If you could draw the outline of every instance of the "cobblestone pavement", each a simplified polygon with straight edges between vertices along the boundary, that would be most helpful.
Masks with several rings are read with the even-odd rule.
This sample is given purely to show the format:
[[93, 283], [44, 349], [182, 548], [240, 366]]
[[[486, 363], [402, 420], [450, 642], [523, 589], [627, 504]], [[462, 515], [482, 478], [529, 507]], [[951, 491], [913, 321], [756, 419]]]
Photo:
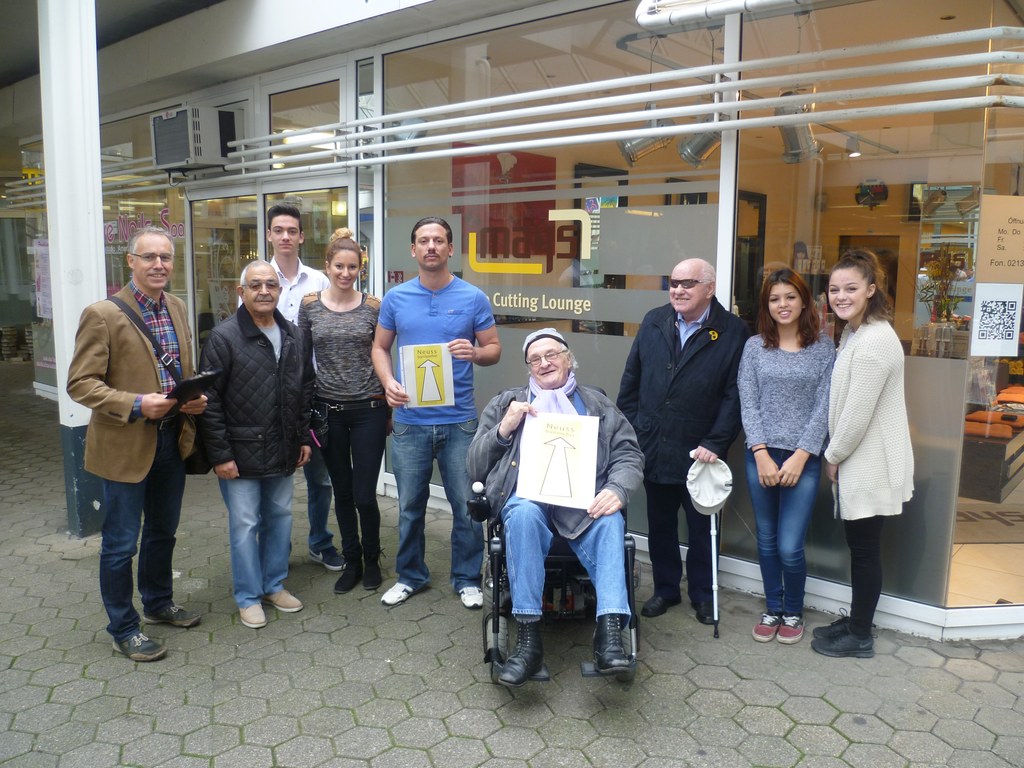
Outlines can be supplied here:
[[[241, 626], [231, 595], [225, 512], [213, 476], [189, 479], [175, 559], [177, 600], [205, 614], [201, 625], [189, 631], [160, 625], [146, 629], [170, 648], [166, 660], [139, 665], [113, 653], [98, 592], [98, 536], [80, 540], [68, 537], [56, 405], [31, 395], [29, 364], [0, 363], [0, 683], [0, 762], [6, 766], [165, 766], [169, 768], [289, 766], [408, 768], [595, 766], [607, 767], [730, 766], [1024, 766], [1024, 641], [943, 644], [881, 630], [872, 660], [833, 660], [812, 653], [807, 639], [794, 646], [755, 643], [749, 635], [761, 602], [735, 591], [724, 594], [721, 639], [680, 609], [641, 624], [639, 671], [632, 683], [580, 677], [579, 663], [590, 654], [591, 622], [561, 621], [544, 626], [551, 681], [512, 691], [493, 684], [482, 658], [481, 613], [466, 611], [446, 586], [448, 525], [441, 515], [430, 515], [427, 555], [437, 587], [392, 610], [382, 608], [377, 591], [333, 595], [333, 576], [305, 558], [305, 490], [298, 479], [289, 588], [306, 602], [300, 614], [269, 613], [269, 625], [256, 631]], [[393, 556], [396, 540], [394, 503], [384, 506], [384, 548]], [[650, 595], [649, 571], [644, 573], [639, 598]], [[830, 620], [811, 613], [809, 625]]]

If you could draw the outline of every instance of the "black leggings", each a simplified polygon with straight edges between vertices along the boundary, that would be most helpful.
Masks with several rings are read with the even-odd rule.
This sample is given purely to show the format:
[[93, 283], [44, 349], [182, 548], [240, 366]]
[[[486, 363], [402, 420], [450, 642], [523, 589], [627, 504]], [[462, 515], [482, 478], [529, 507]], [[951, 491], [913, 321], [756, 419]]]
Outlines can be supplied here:
[[846, 539], [851, 555], [851, 582], [852, 594], [850, 614], [850, 627], [853, 634], [862, 637], [870, 637], [873, 618], [882, 587], [881, 534], [884, 520], [884, 516], [874, 516], [856, 520], [844, 521]]

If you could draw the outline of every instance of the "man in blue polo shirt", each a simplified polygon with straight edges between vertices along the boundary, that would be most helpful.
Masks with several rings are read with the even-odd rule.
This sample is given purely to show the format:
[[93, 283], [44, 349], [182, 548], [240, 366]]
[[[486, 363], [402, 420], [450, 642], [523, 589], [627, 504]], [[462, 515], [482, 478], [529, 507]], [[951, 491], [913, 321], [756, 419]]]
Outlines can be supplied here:
[[[373, 364], [394, 412], [391, 455], [399, 496], [399, 543], [396, 561], [397, 583], [382, 596], [383, 605], [395, 606], [430, 586], [430, 574], [425, 562], [425, 516], [433, 465], [436, 458], [453, 517], [451, 539], [451, 585], [467, 608], [482, 608], [483, 598], [480, 587], [483, 550], [481, 525], [470, 520], [466, 505], [470, 490], [465, 458], [478, 424], [473, 392], [473, 365], [493, 365], [499, 361], [501, 347], [489, 301], [484, 293], [451, 273], [449, 266], [453, 236], [450, 225], [438, 216], [419, 220], [412, 229], [411, 253], [418, 266], [418, 277], [393, 288], [384, 295], [372, 350]], [[405, 386], [394, 374], [391, 353], [396, 338], [399, 346], [445, 343], [452, 358], [454, 405], [409, 408], [410, 398]]]

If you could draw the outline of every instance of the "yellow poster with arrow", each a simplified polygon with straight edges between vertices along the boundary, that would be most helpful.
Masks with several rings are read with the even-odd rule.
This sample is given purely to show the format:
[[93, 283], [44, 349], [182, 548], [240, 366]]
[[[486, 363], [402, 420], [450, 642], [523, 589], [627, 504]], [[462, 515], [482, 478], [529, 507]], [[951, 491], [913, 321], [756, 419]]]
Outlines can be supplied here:
[[446, 406], [454, 405], [455, 397], [451, 354], [446, 344], [404, 345], [400, 350], [402, 381], [410, 400], [406, 407], [412, 408]]

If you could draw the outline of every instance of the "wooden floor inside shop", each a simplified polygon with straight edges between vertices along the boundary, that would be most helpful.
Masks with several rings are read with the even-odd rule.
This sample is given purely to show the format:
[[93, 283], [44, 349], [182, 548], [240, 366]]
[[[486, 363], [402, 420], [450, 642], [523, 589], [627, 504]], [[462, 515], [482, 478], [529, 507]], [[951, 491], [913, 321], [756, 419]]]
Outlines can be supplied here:
[[1002, 504], [988, 503], [963, 497], [958, 500], [957, 515], [948, 598], [948, 607], [959, 607], [1013, 603], [1024, 603], [1024, 483], [1014, 488]]

